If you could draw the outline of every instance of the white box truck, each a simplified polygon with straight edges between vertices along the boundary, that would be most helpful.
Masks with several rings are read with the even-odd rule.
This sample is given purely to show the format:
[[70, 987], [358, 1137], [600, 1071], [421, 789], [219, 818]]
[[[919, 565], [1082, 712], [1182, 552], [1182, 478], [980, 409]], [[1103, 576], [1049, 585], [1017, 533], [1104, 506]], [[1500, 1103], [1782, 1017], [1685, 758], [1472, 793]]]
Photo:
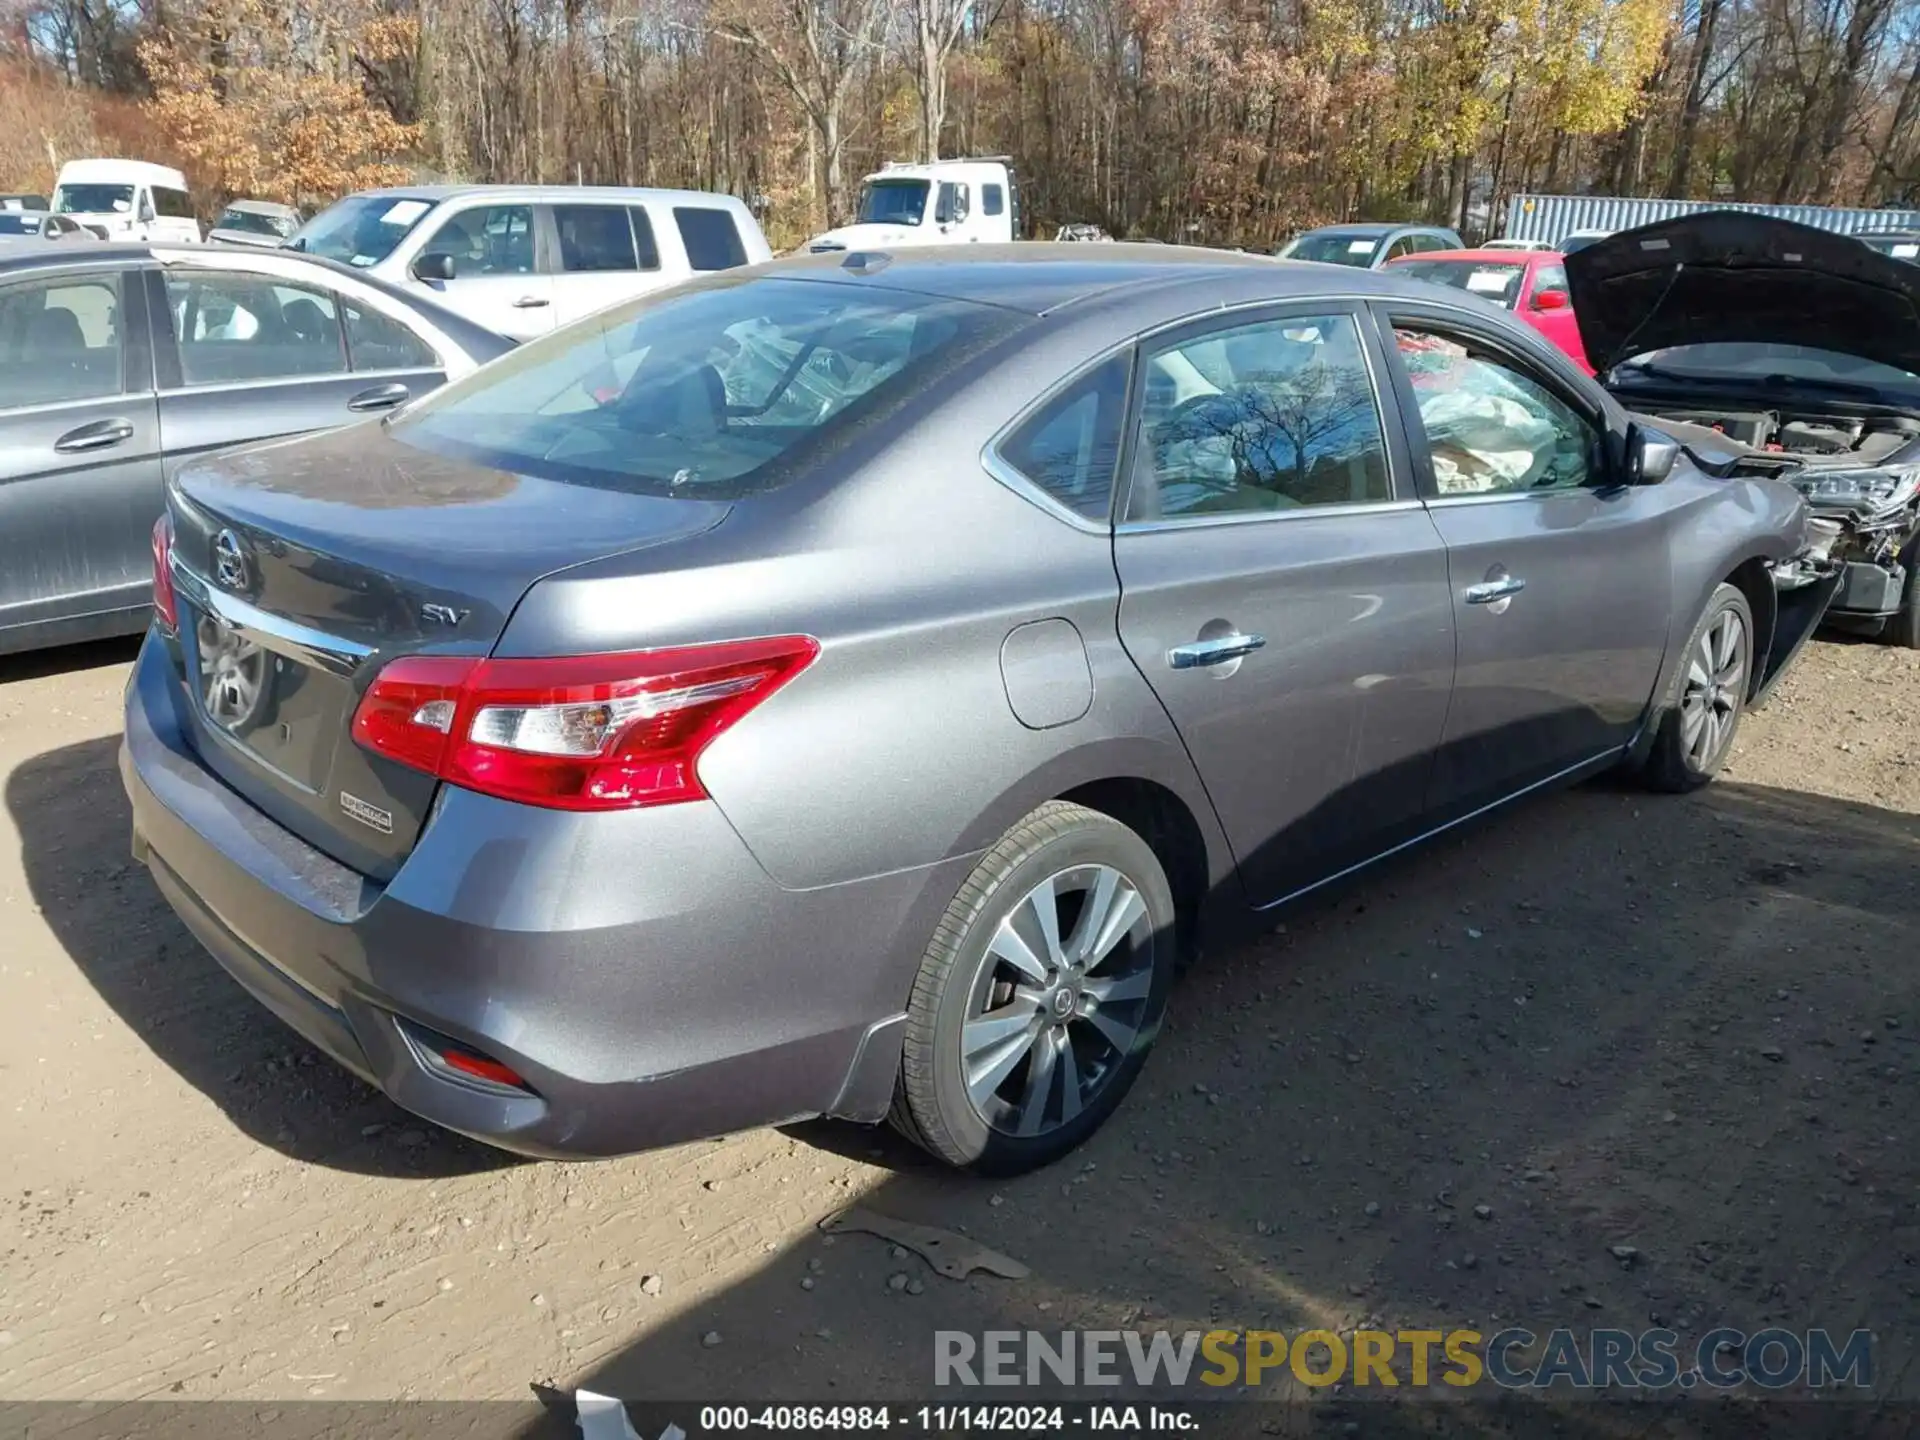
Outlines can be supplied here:
[[1010, 156], [993, 156], [919, 163], [891, 163], [863, 178], [855, 223], [817, 235], [806, 247], [814, 253], [966, 243], [999, 243], [1012, 241], [1020, 236], [1018, 192]]

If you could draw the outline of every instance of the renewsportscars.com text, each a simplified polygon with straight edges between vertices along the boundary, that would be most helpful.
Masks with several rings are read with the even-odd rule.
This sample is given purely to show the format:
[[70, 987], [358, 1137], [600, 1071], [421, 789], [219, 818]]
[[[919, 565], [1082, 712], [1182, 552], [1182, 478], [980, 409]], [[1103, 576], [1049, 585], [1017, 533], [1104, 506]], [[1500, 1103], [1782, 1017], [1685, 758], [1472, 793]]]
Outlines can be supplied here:
[[1745, 1384], [1773, 1391], [1795, 1386], [1871, 1388], [1873, 1377], [1871, 1332], [1715, 1329], [1685, 1344], [1674, 1331], [1554, 1328], [1541, 1335], [1520, 1326], [1488, 1334], [1467, 1328], [1442, 1330], [1275, 1331], [935, 1331], [934, 1380], [941, 1387], [1017, 1386], [1256, 1387], [1293, 1381], [1311, 1387], [1476, 1387], [1489, 1384], [1511, 1389], [1731, 1389]]

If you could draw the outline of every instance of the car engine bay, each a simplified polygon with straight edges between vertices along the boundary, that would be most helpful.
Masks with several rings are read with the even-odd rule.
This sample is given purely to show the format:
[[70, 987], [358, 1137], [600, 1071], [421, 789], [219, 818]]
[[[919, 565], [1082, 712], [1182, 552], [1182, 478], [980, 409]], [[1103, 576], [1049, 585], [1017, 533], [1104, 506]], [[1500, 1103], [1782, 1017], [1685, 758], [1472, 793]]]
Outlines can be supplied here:
[[1810, 558], [1840, 562], [1846, 577], [1833, 605], [1834, 617], [1883, 618], [1900, 610], [1920, 540], [1920, 417], [1887, 413], [1851, 414], [1815, 409], [1746, 410], [1659, 405], [1642, 413], [1686, 447], [1696, 464], [1719, 476], [1768, 475], [1791, 484], [1807, 497], [1813, 517], [1809, 526]]

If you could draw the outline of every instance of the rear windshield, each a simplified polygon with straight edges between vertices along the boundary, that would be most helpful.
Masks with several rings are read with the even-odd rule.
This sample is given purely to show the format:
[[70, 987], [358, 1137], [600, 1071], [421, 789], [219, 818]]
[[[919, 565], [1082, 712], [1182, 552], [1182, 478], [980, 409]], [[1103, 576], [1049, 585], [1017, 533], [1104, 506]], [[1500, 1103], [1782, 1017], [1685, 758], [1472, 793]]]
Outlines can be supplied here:
[[1389, 268], [1395, 274], [1463, 290], [1509, 309], [1515, 308], [1525, 265], [1482, 261], [1415, 259], [1393, 263]]
[[343, 199], [308, 221], [289, 242], [291, 248], [361, 268], [371, 266], [386, 258], [433, 207], [433, 202], [425, 199], [387, 194], [355, 196]]
[[242, 209], [229, 209], [218, 218], [215, 228], [228, 231], [255, 234], [267, 237], [282, 238], [292, 235], [297, 227], [293, 217]]
[[836, 283], [731, 276], [613, 308], [520, 348], [504, 359], [438, 392], [392, 422], [392, 435], [408, 444], [499, 469], [642, 494], [726, 500], [772, 487], [852, 431], [877, 421], [916, 394], [927, 393], [929, 380], [1019, 323], [1009, 312], [952, 300]]
[[1340, 264], [1365, 268], [1369, 266], [1384, 237], [1346, 232], [1308, 232], [1283, 250], [1282, 258]]

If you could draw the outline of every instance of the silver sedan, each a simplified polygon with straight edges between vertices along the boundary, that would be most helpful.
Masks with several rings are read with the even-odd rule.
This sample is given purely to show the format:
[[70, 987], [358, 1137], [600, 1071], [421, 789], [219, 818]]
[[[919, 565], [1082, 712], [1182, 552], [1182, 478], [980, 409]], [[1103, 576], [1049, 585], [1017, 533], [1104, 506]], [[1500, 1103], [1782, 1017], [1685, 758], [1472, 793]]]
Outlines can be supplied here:
[[424, 1118], [527, 1154], [599, 1156], [820, 1114], [894, 1123], [952, 1165], [1007, 1173], [1054, 1160], [1113, 1114], [1155, 1043], [1181, 957], [1399, 849], [1538, 790], [1619, 767], [1668, 792], [1705, 784], [1832, 594], [1832, 576], [1805, 551], [1805, 501], [1774, 480], [1715, 478], [1503, 311], [1393, 276], [1164, 247], [1028, 245], [796, 258], [687, 285], [558, 331], [372, 426], [202, 461], [177, 476], [156, 545], [155, 618], [128, 694], [123, 764], [139, 855], [186, 924], [247, 989], [313, 1043]]

